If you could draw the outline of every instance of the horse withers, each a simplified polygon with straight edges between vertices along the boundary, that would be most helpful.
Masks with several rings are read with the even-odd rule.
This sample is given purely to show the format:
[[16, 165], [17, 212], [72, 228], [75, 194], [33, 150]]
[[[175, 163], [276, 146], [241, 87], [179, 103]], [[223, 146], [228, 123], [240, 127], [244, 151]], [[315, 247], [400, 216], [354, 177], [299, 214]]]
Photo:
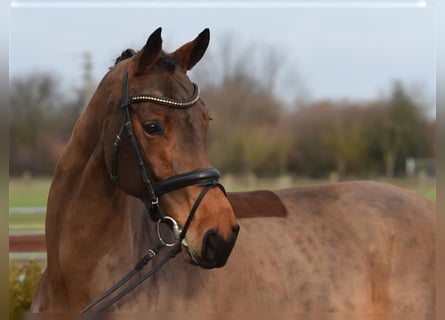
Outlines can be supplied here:
[[[218, 181], [219, 174], [208, 161], [206, 145], [209, 115], [198, 88], [186, 74], [203, 56], [209, 41], [209, 30], [205, 30], [194, 40], [169, 54], [162, 50], [159, 28], [149, 38], [145, 46], [138, 52], [126, 49], [100, 83], [89, 104], [80, 117], [56, 169], [49, 195], [46, 222], [47, 264], [32, 304], [31, 312], [152, 312], [177, 314], [182, 319], [202, 313], [207, 320], [213, 317], [226, 318], [221, 313], [237, 314], [275, 312], [273, 317], [304, 312], [316, 317], [339, 311], [356, 319], [399, 319], [392, 316], [403, 314], [404, 319], [432, 319], [434, 315], [435, 206], [426, 200], [396, 187], [376, 182], [348, 182], [273, 191], [227, 193]], [[159, 231], [160, 224], [174, 230], [173, 249], [165, 249], [164, 233]], [[90, 304], [113, 286], [122, 282], [126, 284], [103, 299], [104, 306]], [[136, 264], [137, 268], [158, 271], [145, 281], [145, 274], [126, 275]], [[180, 252], [183, 258], [168, 259]], [[129, 287], [134, 289], [121, 296]]]

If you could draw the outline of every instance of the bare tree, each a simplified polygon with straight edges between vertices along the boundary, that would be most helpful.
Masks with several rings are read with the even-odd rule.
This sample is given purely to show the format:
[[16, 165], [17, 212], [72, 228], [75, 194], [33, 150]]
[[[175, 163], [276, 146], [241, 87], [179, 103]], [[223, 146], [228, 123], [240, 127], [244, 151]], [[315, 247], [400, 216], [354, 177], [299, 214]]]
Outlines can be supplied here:
[[43, 137], [46, 132], [51, 129], [48, 126], [51, 115], [55, 113], [57, 108], [57, 104], [62, 100], [58, 90], [58, 80], [54, 75], [46, 73], [37, 73], [25, 78], [15, 79], [11, 83], [10, 93], [11, 110], [10, 115], [10, 169], [12, 173], [17, 173], [21, 168], [26, 167], [32, 172], [37, 172], [48, 169], [52, 164], [45, 158], [48, 150]]
[[[307, 88], [302, 89], [303, 84], [298, 73], [297, 68], [290, 58], [286, 57], [282, 48], [278, 48], [267, 43], [262, 43], [250, 41], [243, 41], [232, 33], [228, 33], [217, 39], [213, 40], [213, 44], [205, 58], [194, 72], [192, 77], [195, 77], [206, 87], [238, 86], [253, 92], [261, 92], [275, 96], [275, 99], [281, 99], [290, 95], [292, 99], [302, 92], [307, 90]], [[294, 95], [287, 93], [295, 91]]]
[[70, 136], [73, 126], [79, 115], [79, 111], [84, 105], [84, 93], [80, 90], [69, 90], [76, 93], [75, 97], [67, 96], [61, 89], [59, 77], [47, 72], [22, 76], [11, 81], [10, 90], [11, 111], [10, 116], [10, 139], [9, 143], [10, 159], [10, 174], [17, 175], [26, 172], [33, 174], [47, 175], [51, 174], [64, 145]]

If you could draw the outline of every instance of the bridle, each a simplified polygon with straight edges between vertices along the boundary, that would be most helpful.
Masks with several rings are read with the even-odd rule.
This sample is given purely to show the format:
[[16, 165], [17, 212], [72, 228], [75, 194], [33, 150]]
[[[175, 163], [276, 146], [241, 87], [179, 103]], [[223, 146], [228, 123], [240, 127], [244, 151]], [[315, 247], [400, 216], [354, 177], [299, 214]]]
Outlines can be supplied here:
[[171, 108], [184, 110], [193, 107], [199, 99], [199, 89], [197, 85], [193, 84], [194, 90], [193, 95], [185, 101], [178, 101], [174, 99], [156, 96], [149, 94], [143, 94], [131, 97], [128, 96], [128, 72], [125, 71], [123, 79], [123, 88], [121, 109], [124, 111], [124, 119], [120, 130], [116, 137], [114, 144], [110, 177], [113, 182], [117, 183], [118, 179], [118, 171], [119, 147], [122, 140], [123, 131], [125, 130], [128, 137], [133, 148], [142, 181], [148, 196], [149, 204], [149, 211], [152, 219], [156, 221], [165, 216], [162, 211], [158, 199], [160, 195], [185, 187], [192, 185], [197, 185], [204, 186], [210, 184], [218, 185], [223, 191], [224, 189], [218, 182], [220, 175], [219, 170], [212, 168], [198, 169], [193, 171], [173, 176], [163, 181], [155, 182], [150, 175], [143, 159], [140, 147], [135, 135], [132, 121], [130, 115], [130, 106], [137, 103], [150, 102], [162, 105]]
[[[205, 168], [179, 174], [162, 181], [155, 182], [149, 173], [147, 166], [144, 162], [140, 146], [136, 137], [130, 115], [130, 106], [137, 103], [150, 102], [171, 108], [182, 110], [192, 108], [199, 99], [199, 87], [193, 83], [194, 92], [190, 98], [184, 101], [179, 101], [174, 99], [147, 94], [143, 94], [130, 97], [128, 93], [128, 71], [126, 70], [123, 77], [122, 101], [121, 105], [124, 115], [122, 125], [113, 145], [113, 150], [110, 177], [113, 182], [117, 184], [119, 177], [118, 172], [119, 150], [123, 138], [124, 130], [132, 146], [143, 184], [148, 197], [147, 207], [151, 219], [157, 222], [157, 230], [159, 241], [155, 247], [148, 250], [146, 254], [136, 263], [132, 270], [102, 295], [82, 309], [80, 313], [86, 312], [109, 296], [125, 284], [165, 247], [171, 247], [171, 249], [156, 266], [120, 292], [97, 309], [95, 313], [102, 311], [122, 298], [162, 267], [167, 262], [181, 251], [181, 247], [187, 231], [200, 204], [207, 192], [214, 187], [219, 187], [225, 195], [225, 188], [219, 183], [220, 173], [216, 168]], [[192, 185], [202, 186], [203, 188], [196, 200], [182, 229], [172, 217], [165, 215], [159, 201], [160, 195]], [[159, 228], [161, 223], [166, 223], [170, 225], [176, 238], [175, 242], [169, 243], [162, 238]]]

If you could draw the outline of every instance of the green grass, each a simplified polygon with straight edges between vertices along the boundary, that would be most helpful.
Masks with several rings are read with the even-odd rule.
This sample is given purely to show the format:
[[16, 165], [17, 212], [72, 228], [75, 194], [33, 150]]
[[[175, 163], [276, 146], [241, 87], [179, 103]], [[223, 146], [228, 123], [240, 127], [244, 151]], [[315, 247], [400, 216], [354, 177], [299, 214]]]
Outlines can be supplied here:
[[9, 187], [9, 207], [45, 207], [47, 204], [48, 191], [49, 191], [51, 180], [50, 178], [40, 178], [28, 180], [15, 178], [10, 180]]
[[429, 200], [433, 202], [436, 202], [436, 190], [431, 188], [413, 188], [411, 189], [407, 189], [409, 190], [420, 195]]
[[436, 186], [435, 181], [428, 180], [422, 179], [403, 179], [397, 178], [399, 179], [394, 179], [388, 180], [384, 179], [380, 181], [396, 185], [402, 188], [418, 194], [431, 201], [436, 203]]
[[[51, 182], [51, 178], [40, 178], [29, 180], [14, 178], [10, 180], [9, 187], [9, 207], [46, 207], [48, 194]], [[29, 213], [24, 214], [9, 214], [9, 229], [11, 232], [25, 230], [32, 231], [43, 231], [45, 223], [45, 213]]]

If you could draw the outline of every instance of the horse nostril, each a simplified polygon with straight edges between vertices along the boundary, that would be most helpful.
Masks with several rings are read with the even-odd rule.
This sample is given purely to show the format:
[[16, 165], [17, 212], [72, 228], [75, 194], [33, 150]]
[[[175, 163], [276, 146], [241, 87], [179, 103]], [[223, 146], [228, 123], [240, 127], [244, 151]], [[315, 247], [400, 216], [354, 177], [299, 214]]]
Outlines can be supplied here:
[[203, 253], [205, 258], [209, 261], [211, 261], [215, 260], [216, 256], [216, 252], [218, 247], [218, 241], [219, 243], [217, 232], [213, 230], [210, 230], [206, 235], [204, 243], [204, 248]]
[[228, 239], [224, 239], [215, 229], [208, 231], [203, 239], [202, 256], [205, 262], [202, 266], [210, 268], [215, 267], [220, 267], [224, 266], [233, 248], [239, 232], [240, 226], [237, 224], [231, 227], [232, 233]]

